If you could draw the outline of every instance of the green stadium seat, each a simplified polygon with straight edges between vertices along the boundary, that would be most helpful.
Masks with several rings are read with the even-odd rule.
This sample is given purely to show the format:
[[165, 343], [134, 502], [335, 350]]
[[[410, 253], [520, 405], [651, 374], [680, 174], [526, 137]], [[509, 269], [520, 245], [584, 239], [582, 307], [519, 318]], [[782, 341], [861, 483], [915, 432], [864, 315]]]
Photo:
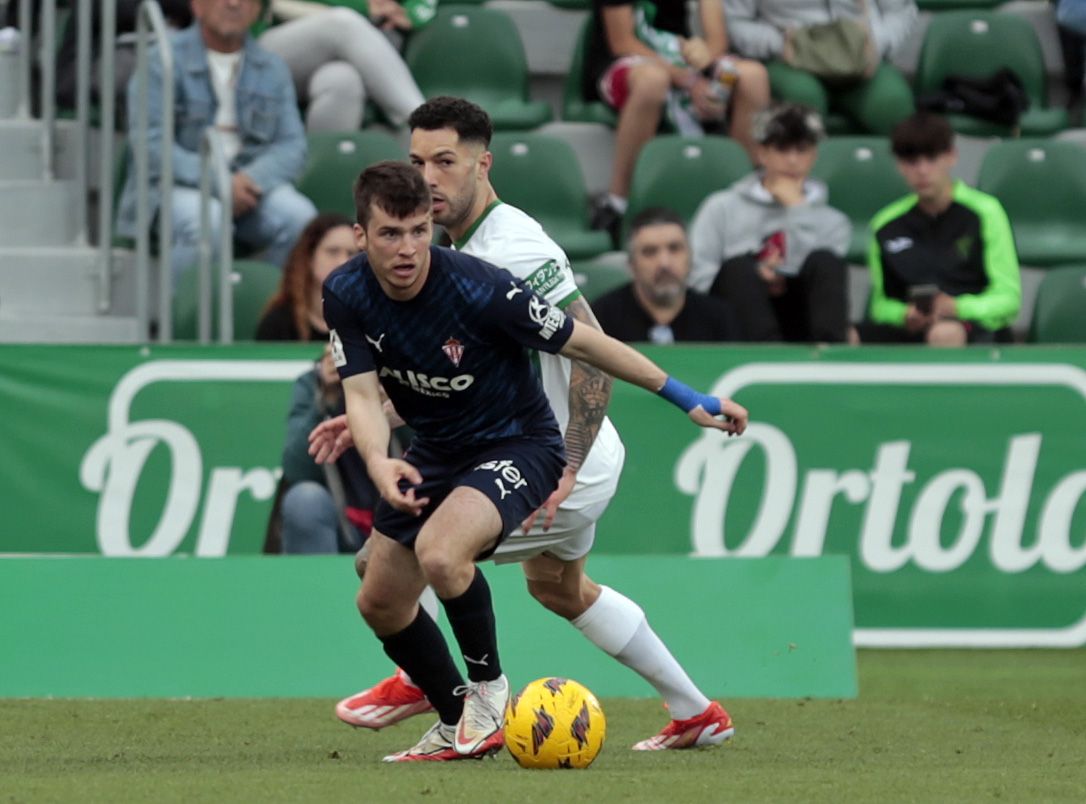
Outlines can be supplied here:
[[[252, 340], [267, 303], [277, 290], [282, 276], [280, 269], [267, 263], [251, 260], [235, 260], [233, 264], [234, 283], [233, 287], [234, 339], [241, 341]], [[181, 275], [174, 295], [172, 309], [175, 340], [195, 340], [198, 336], [198, 271], [195, 266]], [[212, 339], [218, 339], [218, 295], [215, 291], [217, 266], [212, 264]]]
[[589, 101], [584, 98], [583, 84], [585, 57], [593, 18], [588, 14], [575, 43], [569, 70], [566, 76], [563, 92], [563, 119], [570, 122], [580, 122], [599, 123], [614, 127], [617, 121], [617, 115], [609, 106], [601, 101]]
[[352, 132], [322, 132], [309, 134], [307, 163], [297, 189], [313, 201], [319, 211], [338, 212], [354, 219], [353, 180], [368, 165], [384, 160], [406, 160], [406, 151], [392, 136], [376, 130], [364, 130]]
[[627, 232], [629, 223], [638, 212], [649, 207], [669, 207], [689, 223], [703, 199], [712, 193], [725, 188], [752, 171], [752, 166], [745, 150], [734, 140], [716, 136], [688, 138], [677, 135], [659, 135], [643, 147], [638, 157], [631, 182], [628, 208], [624, 220], [623, 233]]
[[852, 223], [852, 239], [847, 256], [850, 263], [865, 264], [869, 233], [868, 226], [876, 211], [910, 192], [897, 169], [887, 138], [859, 136], [854, 137], [832, 137], [820, 143], [818, 157], [811, 174], [828, 185], [830, 205], [847, 215]]
[[434, 20], [422, 30], [408, 37], [404, 55], [407, 64], [425, 96], [450, 95], [465, 97], [483, 107], [492, 118], [495, 129], [523, 130], [536, 128], [553, 118], [549, 103], [529, 100], [529, 74], [523, 44], [515, 25], [509, 16], [500, 10], [482, 6], [450, 5], [439, 7]]
[[1074, 263], [1086, 263], [1086, 219], [1083, 212], [1086, 201], [1086, 153], [1080, 145], [1066, 141], [1039, 139], [1035, 140], [1011, 140], [995, 143], [985, 152], [978, 178], [978, 188], [997, 197], [1003, 205], [1011, 221], [1020, 261], [1024, 265], [1041, 268]]
[[535, 217], [551, 237], [562, 246], [571, 260], [592, 257], [611, 249], [610, 236], [605, 232], [588, 229], [588, 196], [583, 175], [572, 146], [558, 137], [536, 133], [499, 132], [494, 135], [490, 150], [495, 155], [490, 177], [499, 197]]
[[1086, 343], [1086, 265], [1055, 268], [1046, 272], [1038, 290], [1031, 321], [1029, 340], [1035, 343]]
[[594, 260], [573, 263], [573, 271], [575, 280], [583, 295], [590, 303], [611, 290], [631, 281], [631, 276], [625, 263], [605, 260]]
[[[1015, 72], [1021, 80], [1032, 104], [1019, 120], [1019, 131], [1026, 136], [1047, 136], [1067, 127], [1067, 110], [1047, 107], [1047, 77], [1041, 46], [1034, 28], [1024, 17], [1013, 14], [988, 11], [946, 11], [934, 15], [925, 33], [919, 56], [915, 80], [915, 90], [918, 97], [938, 91], [947, 76], [985, 77], [1005, 67]], [[1015, 133], [1008, 127], [966, 115], [952, 114], [947, 118], [957, 132], [977, 136], [1004, 136]]]

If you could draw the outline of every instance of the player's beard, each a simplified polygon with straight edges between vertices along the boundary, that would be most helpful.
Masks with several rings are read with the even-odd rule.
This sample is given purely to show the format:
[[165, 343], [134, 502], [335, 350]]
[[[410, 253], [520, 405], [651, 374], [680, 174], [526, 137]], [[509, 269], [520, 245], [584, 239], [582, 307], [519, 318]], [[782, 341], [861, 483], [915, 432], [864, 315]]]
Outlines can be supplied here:
[[442, 213], [434, 215], [434, 222], [446, 229], [463, 227], [474, 205], [475, 192], [469, 192], [455, 197], [445, 196], [443, 200], [446, 207]]

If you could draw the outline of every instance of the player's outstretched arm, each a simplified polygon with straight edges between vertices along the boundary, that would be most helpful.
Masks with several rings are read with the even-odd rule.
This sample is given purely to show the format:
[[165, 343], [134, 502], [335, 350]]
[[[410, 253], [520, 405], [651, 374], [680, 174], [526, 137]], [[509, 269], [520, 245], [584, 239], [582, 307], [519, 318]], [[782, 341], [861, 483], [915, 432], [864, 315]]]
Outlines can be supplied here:
[[561, 350], [561, 354], [572, 359], [581, 360], [596, 366], [617, 378], [659, 394], [686, 411], [690, 419], [700, 426], [719, 429], [734, 435], [740, 434], [746, 429], [748, 414], [745, 408], [730, 400], [698, 393], [671, 377], [648, 358], [625, 344], [599, 331], [575, 321], [572, 334]]
[[[539, 516], [543, 515], [542, 526], [544, 531], [549, 530], [561, 504], [573, 490], [577, 476], [599, 432], [611, 397], [612, 377], [597, 367], [583, 361], [571, 360], [568, 401], [569, 416], [564, 437], [566, 452], [566, 465], [558, 486], [539, 509], [532, 513], [522, 526], [526, 532], [532, 528]], [[573, 319], [597, 330], [601, 328], [587, 301], [582, 297], [572, 302], [564, 311]]]
[[423, 481], [415, 467], [405, 461], [388, 457], [391, 430], [382, 404], [381, 389], [376, 377], [376, 372], [371, 371], [349, 377], [343, 381], [349, 429], [355, 445], [366, 466], [371, 479], [381, 496], [395, 508], [418, 515], [429, 501], [428, 498], [416, 498], [413, 487], [402, 493], [398, 485], [402, 478], [415, 485]]

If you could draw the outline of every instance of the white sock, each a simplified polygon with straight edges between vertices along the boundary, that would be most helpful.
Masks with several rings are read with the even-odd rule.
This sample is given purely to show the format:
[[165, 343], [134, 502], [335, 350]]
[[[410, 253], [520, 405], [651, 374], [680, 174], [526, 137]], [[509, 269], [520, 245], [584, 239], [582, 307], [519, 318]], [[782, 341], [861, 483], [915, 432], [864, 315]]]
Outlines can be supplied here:
[[703, 712], [709, 706], [709, 700], [695, 685], [648, 623], [643, 611], [635, 602], [606, 586], [601, 586], [601, 593], [596, 602], [572, 622], [592, 643], [640, 675], [657, 690], [667, 705], [672, 718], [680, 720], [687, 719]]
[[420, 597], [419, 604], [436, 623], [438, 621], [440, 608], [439, 601], [432, 587], [427, 586]]

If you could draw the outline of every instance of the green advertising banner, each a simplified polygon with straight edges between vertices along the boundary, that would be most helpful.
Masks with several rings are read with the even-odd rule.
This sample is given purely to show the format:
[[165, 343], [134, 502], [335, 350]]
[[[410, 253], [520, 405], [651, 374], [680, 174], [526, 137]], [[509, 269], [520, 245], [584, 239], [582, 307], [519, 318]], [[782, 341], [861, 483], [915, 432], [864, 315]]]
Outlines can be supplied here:
[[[1086, 642], [1086, 349], [1017, 347], [999, 349], [700, 347], [649, 347], [645, 352], [689, 384], [734, 397], [752, 411], [751, 427], [743, 438], [729, 439], [694, 427], [658, 398], [618, 383], [610, 412], [628, 448], [621, 488], [599, 528], [596, 552], [729, 557], [848, 555], [851, 562], [858, 645], [1072, 646]], [[40, 552], [139, 556], [252, 554], [259, 551], [275, 486], [291, 380], [308, 366], [321, 347], [240, 345], [231, 348], [0, 346], [0, 438], [5, 454], [0, 471], [0, 553]]]

